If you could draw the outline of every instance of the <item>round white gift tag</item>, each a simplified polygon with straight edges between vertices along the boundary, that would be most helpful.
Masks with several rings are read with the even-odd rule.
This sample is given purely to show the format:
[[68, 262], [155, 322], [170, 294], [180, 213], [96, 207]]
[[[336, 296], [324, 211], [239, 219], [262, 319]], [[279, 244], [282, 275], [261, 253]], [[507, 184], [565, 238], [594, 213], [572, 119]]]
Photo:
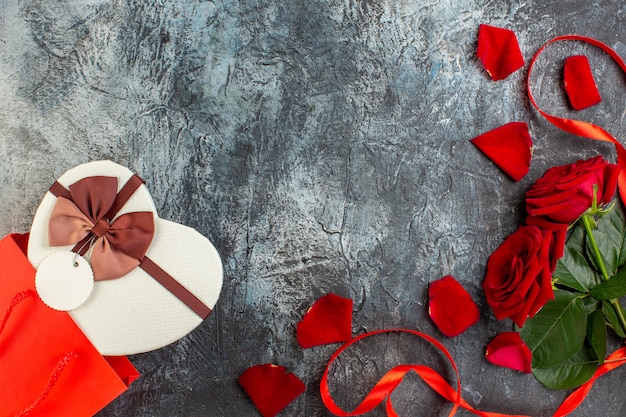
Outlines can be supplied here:
[[46, 305], [56, 310], [69, 311], [81, 306], [89, 297], [94, 285], [93, 273], [90, 265], [83, 257], [76, 253], [64, 251], [47, 256], [38, 267], [35, 277], [35, 284], [38, 295]]

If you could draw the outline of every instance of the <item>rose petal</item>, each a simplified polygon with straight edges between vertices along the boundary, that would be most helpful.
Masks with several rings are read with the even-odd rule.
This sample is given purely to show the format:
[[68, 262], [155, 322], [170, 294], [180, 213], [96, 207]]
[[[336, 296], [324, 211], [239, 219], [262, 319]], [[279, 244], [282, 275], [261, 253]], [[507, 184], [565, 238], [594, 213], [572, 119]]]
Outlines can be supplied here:
[[540, 303], [538, 303], [538, 297], [539, 297], [541, 288], [535, 282], [531, 282], [529, 289], [524, 293], [524, 300], [520, 304], [516, 312], [510, 314], [510, 318], [520, 329], [524, 325], [526, 320], [532, 315], [534, 315], [533, 308]]
[[524, 122], [512, 122], [492, 130], [470, 140], [473, 144], [499, 167], [503, 171], [515, 181], [519, 181], [528, 173], [532, 155], [532, 139], [528, 130], [528, 125]]
[[555, 271], [557, 261], [563, 256], [564, 252], [564, 248], [567, 235], [567, 227], [563, 227], [563, 228], [553, 231], [553, 236], [551, 244], [550, 253], [550, 260], [551, 272]]
[[497, 335], [487, 347], [485, 356], [488, 361], [496, 365], [526, 373], [531, 373], [532, 354], [529, 348], [521, 338], [518, 332], [505, 332]]
[[587, 57], [580, 55], [567, 57], [564, 64], [564, 87], [572, 107], [576, 110], [581, 110], [600, 103], [602, 99], [596, 85]]
[[305, 384], [295, 375], [288, 372], [284, 367], [271, 364], [261, 364], [247, 369], [240, 377], [238, 381], [263, 417], [273, 417], [281, 411], [295, 399], [305, 391]]
[[612, 200], [616, 192], [621, 169], [620, 169], [619, 165], [613, 164], [607, 164], [604, 170], [604, 187], [602, 195], [599, 199], [598, 204], [609, 204]]
[[297, 325], [297, 341], [302, 348], [308, 348], [319, 345], [347, 341], [352, 338], [352, 309], [353, 303], [351, 299], [341, 297], [331, 293], [317, 300]]
[[429, 289], [429, 314], [431, 318], [443, 334], [449, 337], [453, 337], [462, 333], [469, 327], [478, 321], [479, 317], [479, 310], [475, 303], [465, 289], [451, 276], [447, 276], [430, 284]]
[[515, 33], [510, 30], [481, 24], [479, 29], [477, 54], [491, 78], [495, 81], [504, 79], [524, 65], [524, 60]]
[[527, 225], [533, 225], [539, 227], [544, 232], [548, 231], [552, 233], [552, 237], [550, 245], [549, 255], [550, 263], [550, 272], [554, 272], [557, 262], [564, 254], [564, 248], [568, 230], [568, 225], [566, 224], [551, 222], [544, 217], [538, 216], [539, 217], [527, 216], [525, 223]]

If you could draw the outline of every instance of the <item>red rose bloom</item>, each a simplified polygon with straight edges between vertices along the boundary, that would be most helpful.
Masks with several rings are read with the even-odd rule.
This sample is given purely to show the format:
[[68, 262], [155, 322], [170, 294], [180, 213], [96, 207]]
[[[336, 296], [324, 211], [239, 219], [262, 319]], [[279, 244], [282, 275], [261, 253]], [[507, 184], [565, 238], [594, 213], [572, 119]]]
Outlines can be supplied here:
[[483, 282], [483, 287], [487, 302], [494, 312], [497, 319], [510, 318], [521, 328], [528, 317], [533, 317], [546, 302], [554, 298], [551, 282], [550, 252], [552, 237], [552, 232], [540, 229], [535, 226], [527, 225], [521, 227], [506, 239], [493, 253], [488, 260], [486, 276]]
[[526, 194], [526, 207], [529, 218], [526, 224], [533, 224], [543, 229], [559, 230], [578, 219], [586, 210], [592, 206], [594, 185], [597, 186], [597, 200], [599, 205], [609, 203], [613, 197], [616, 189], [619, 172], [619, 166], [607, 163], [600, 155], [588, 160], [580, 160], [575, 163], [548, 169], [543, 176], [534, 183]]

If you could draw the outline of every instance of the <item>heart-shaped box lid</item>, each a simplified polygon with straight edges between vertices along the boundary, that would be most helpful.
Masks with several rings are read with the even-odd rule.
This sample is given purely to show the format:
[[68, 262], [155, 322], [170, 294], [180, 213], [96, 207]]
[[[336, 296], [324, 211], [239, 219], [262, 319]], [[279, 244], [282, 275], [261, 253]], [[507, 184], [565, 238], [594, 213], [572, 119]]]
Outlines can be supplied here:
[[[138, 261], [140, 265], [117, 279], [96, 280], [91, 294], [84, 304], [68, 312], [90, 340], [103, 355], [116, 356], [147, 352], [167, 345], [185, 336], [200, 324], [212, 310], [221, 292], [223, 277], [222, 263], [218, 252], [208, 240], [194, 229], [158, 217], [153, 201], [145, 185], [141, 182], [123, 202], [116, 214], [105, 221], [112, 224], [125, 214], [138, 212], [151, 213], [154, 221], [154, 234], [144, 257]], [[36, 269], [46, 257], [59, 252], [76, 250], [75, 245], [51, 246], [49, 238], [49, 222], [58, 200], [72, 197], [64, 194], [82, 180], [98, 177], [117, 178], [117, 197], [123, 194], [124, 185], [137, 178], [130, 170], [110, 161], [96, 161], [77, 166], [63, 174], [45, 195], [36, 213], [30, 233], [28, 257]], [[99, 190], [91, 190], [97, 197]]]

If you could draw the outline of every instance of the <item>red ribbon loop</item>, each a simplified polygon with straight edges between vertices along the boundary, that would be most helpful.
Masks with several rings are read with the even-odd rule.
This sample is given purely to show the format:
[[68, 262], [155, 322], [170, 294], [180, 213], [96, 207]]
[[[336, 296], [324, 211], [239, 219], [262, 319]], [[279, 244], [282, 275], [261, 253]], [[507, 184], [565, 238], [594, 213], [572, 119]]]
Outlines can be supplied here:
[[[382, 402], [386, 400], [386, 410], [389, 417], [398, 417], [393, 407], [390, 396], [408, 372], [414, 372], [437, 393], [454, 404], [448, 416], [453, 417], [456, 413], [459, 407], [463, 408], [481, 417], [529, 417], [520, 415], [511, 415], [481, 411], [475, 409], [461, 397], [461, 385], [457, 366], [452, 356], [444, 346], [431, 336], [414, 330], [404, 329], [390, 329], [370, 332], [356, 337], [339, 348], [332, 356], [326, 368], [321, 381], [320, 390], [322, 399], [327, 408], [334, 414], [341, 417], [358, 416], [370, 411]], [[422, 365], [400, 365], [393, 368], [384, 375], [355, 409], [351, 412], [346, 412], [334, 402], [328, 386], [328, 379], [330, 367], [337, 357], [349, 347], [359, 341], [372, 336], [396, 332], [410, 334], [421, 338], [427, 341], [443, 354], [454, 371], [456, 382], [455, 387], [447, 382], [444, 377], [430, 367]]]
[[[332, 356], [324, 372], [320, 385], [320, 391], [323, 402], [329, 411], [340, 417], [350, 417], [365, 414], [384, 402], [388, 417], [399, 417], [395, 411], [390, 397], [396, 387], [400, 384], [407, 373], [414, 372], [432, 389], [444, 398], [453, 403], [453, 407], [448, 416], [453, 417], [456, 413], [459, 407], [481, 417], [529, 417], [524, 415], [513, 415], [481, 411], [474, 408], [461, 397], [461, 385], [457, 365], [449, 352], [442, 344], [432, 337], [418, 331], [405, 329], [390, 329], [370, 332], [358, 336], [341, 346]], [[456, 379], [455, 386], [451, 385], [444, 377], [428, 366], [411, 364], [396, 366], [386, 373], [375, 385], [357, 407], [350, 412], [344, 410], [336, 404], [330, 392], [328, 382], [331, 365], [347, 348], [364, 339], [372, 336], [394, 332], [410, 334], [426, 340], [444, 355], [454, 372]], [[597, 379], [612, 370], [626, 363], [626, 346], [612, 353], [598, 369], [589, 381], [570, 394], [553, 415], [553, 417], [565, 417], [576, 409], [583, 401]]]

